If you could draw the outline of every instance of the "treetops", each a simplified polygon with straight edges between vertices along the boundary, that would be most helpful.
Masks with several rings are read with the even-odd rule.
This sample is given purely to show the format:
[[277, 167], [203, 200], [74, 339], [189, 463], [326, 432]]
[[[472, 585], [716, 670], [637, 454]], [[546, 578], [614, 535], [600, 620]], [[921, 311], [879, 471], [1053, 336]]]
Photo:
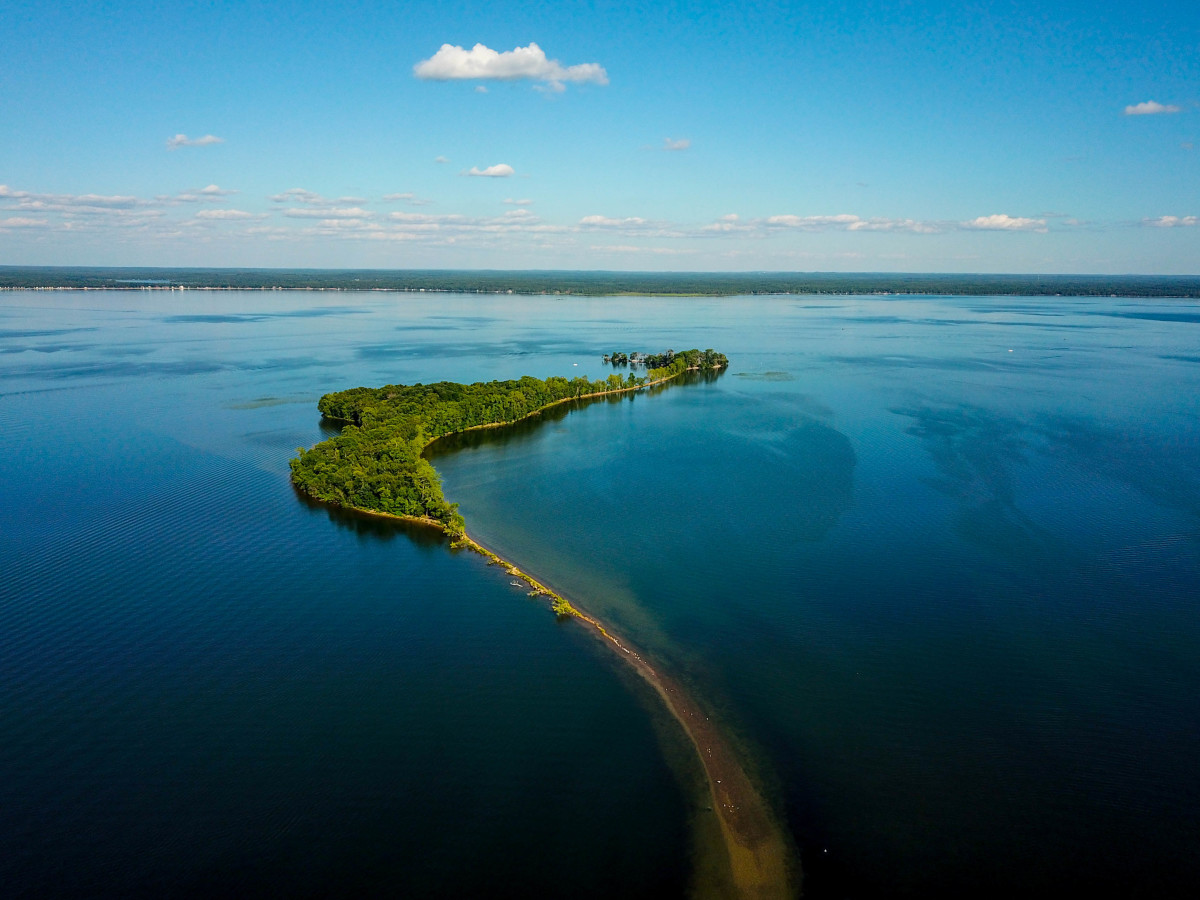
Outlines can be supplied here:
[[462, 535], [464, 524], [456, 505], [445, 501], [437, 473], [421, 453], [428, 444], [444, 435], [469, 429], [515, 422], [553, 404], [584, 397], [634, 389], [675, 377], [690, 369], [718, 369], [728, 364], [725, 356], [710, 350], [669, 351], [646, 358], [647, 376], [611, 374], [604, 380], [556, 377], [541, 380], [531, 377], [466, 385], [452, 382], [351, 389], [322, 396], [318, 408], [325, 417], [349, 422], [340, 434], [305, 450], [290, 462], [294, 485], [309, 496], [332, 504], [437, 522], [450, 536]]

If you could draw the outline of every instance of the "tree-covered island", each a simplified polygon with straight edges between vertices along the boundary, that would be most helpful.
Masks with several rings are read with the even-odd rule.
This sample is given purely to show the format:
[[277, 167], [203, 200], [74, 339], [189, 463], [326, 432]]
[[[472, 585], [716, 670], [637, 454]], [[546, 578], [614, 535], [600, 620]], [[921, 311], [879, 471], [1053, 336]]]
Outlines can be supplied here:
[[467, 385], [450, 382], [351, 389], [322, 396], [318, 407], [324, 417], [348, 423], [339, 434], [306, 450], [290, 461], [292, 481], [300, 491], [316, 499], [339, 506], [424, 521], [439, 526], [454, 539], [464, 538], [464, 522], [456, 506], [444, 498], [439, 477], [422, 451], [440, 437], [457, 432], [512, 423], [559, 403], [641, 388], [673, 379], [689, 370], [716, 370], [727, 366], [726, 356], [713, 350], [692, 350], [639, 357], [647, 360], [645, 376], [612, 374], [605, 379], [552, 377], [543, 381], [532, 377]]
[[790, 841], [714, 720], [670, 674], [595, 617], [573, 607], [567, 599], [468, 537], [456, 505], [445, 501], [437, 473], [422, 453], [431, 442], [451, 433], [512, 423], [560, 403], [644, 388], [674, 379], [690, 370], [718, 370], [727, 367], [727, 357], [710, 349], [648, 355], [630, 354], [626, 364], [645, 364], [646, 376], [611, 374], [605, 380], [553, 377], [543, 381], [532, 377], [467, 385], [449, 382], [352, 389], [323, 396], [318, 404], [323, 416], [347, 423], [340, 434], [299, 453], [291, 462], [292, 480], [300, 491], [325, 502], [373, 513], [417, 519], [439, 527], [459, 545], [476, 551], [532, 587], [531, 595], [549, 596], [554, 613], [586, 624], [652, 687], [691, 743], [708, 782], [703, 801], [716, 815], [726, 858], [707, 876], [733, 896], [772, 898], [793, 896], [800, 869], [793, 866]]

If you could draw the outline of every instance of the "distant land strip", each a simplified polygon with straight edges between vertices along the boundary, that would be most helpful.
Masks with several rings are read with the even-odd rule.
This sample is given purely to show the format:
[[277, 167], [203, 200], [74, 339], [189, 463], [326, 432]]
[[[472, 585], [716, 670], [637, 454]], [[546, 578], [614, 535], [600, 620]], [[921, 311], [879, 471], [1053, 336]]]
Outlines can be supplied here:
[[0, 266], [0, 290], [191, 290], [456, 292], [461, 293], [584, 296], [719, 296], [769, 294], [798, 295], [828, 294], [1116, 297], [1200, 299], [1200, 276], [865, 273], [815, 273], [755, 272], [731, 273], [574, 271], [279, 269], [40, 267]]

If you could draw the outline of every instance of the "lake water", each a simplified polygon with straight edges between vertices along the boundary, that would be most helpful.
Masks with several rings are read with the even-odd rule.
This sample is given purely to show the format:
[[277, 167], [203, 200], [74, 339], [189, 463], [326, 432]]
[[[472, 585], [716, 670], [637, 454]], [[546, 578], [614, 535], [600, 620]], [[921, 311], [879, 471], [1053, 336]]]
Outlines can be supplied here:
[[287, 482], [287, 458], [330, 433], [315, 410], [320, 393], [360, 385], [604, 373], [603, 352], [716, 347], [731, 358], [724, 374], [443, 443], [433, 460], [474, 535], [608, 621], [662, 661], [725, 725], [798, 845], [807, 897], [987, 895], [1191, 896], [1200, 876], [1200, 306], [1195, 301], [918, 297], [565, 298], [437, 294], [68, 292], [0, 294], [0, 881], [9, 895], [157, 896], [192, 892], [329, 896], [685, 895], [697, 866], [692, 824], [706, 815], [686, 756], [654, 701], [582, 627], [557, 621], [500, 572], [424, 531], [337, 514], [301, 501]]

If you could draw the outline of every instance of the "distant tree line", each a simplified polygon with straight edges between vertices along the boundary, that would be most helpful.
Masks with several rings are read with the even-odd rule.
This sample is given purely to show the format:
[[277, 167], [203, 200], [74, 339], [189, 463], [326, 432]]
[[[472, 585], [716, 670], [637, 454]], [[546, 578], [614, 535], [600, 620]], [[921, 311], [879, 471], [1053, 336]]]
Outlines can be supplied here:
[[0, 266], [0, 289], [44, 288], [93, 289], [168, 289], [386, 291], [430, 291], [600, 296], [623, 295], [707, 296], [754, 294], [907, 294], [1045, 296], [1200, 297], [1200, 276], [865, 273], [689, 273], [520, 271], [249, 269], [50, 267]]
[[728, 364], [725, 356], [710, 350], [692, 350], [647, 357], [659, 364], [648, 368], [646, 376], [610, 374], [606, 380], [554, 377], [544, 380], [531, 377], [466, 385], [452, 382], [355, 388], [322, 396], [317, 406], [324, 417], [348, 422], [340, 434], [299, 453], [291, 462], [292, 481], [301, 491], [317, 499], [342, 506], [437, 521], [450, 536], [461, 535], [465, 525], [456, 505], [445, 501], [438, 474], [421, 453], [429, 443], [445, 435], [483, 426], [511, 423], [563, 401], [640, 387], [647, 383], [672, 378], [689, 369], [717, 369]]

